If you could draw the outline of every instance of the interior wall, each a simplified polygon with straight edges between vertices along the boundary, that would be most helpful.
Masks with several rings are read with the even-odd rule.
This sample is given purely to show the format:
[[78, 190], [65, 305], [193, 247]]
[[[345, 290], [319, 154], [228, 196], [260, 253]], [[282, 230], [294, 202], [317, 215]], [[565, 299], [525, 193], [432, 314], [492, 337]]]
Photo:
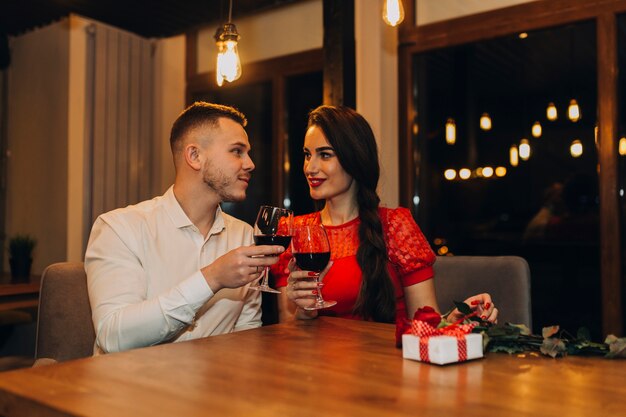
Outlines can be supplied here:
[[418, 26], [436, 22], [474, 14], [507, 7], [538, 0], [418, 0], [414, 0], [417, 7], [415, 7], [416, 15], [416, 21]]
[[399, 200], [398, 130], [398, 90], [397, 83], [398, 77], [397, 54], [397, 29], [387, 26], [382, 19], [380, 7], [372, 8], [370, 0], [355, 0], [355, 21], [357, 110], [368, 120], [377, 139], [381, 166], [381, 176], [379, 184], [379, 194], [383, 205], [390, 207], [397, 207]]
[[[49, 264], [61, 261], [82, 261], [87, 238], [91, 225], [87, 222], [89, 192], [88, 173], [91, 168], [85, 123], [86, 54], [87, 26], [95, 21], [76, 15], [12, 39], [12, 64], [9, 70], [8, 137], [9, 156], [7, 166], [7, 237], [21, 232], [31, 234], [38, 240], [32, 272], [39, 274]], [[155, 41], [154, 120], [154, 155], [152, 191], [154, 195], [162, 194], [173, 182], [174, 174], [169, 145], [169, 131], [172, 123], [184, 107], [185, 88], [184, 69], [185, 58], [184, 35]]]
[[66, 260], [71, 261], [82, 261], [85, 242], [85, 230], [89, 218], [88, 207], [85, 203], [88, 193], [86, 181], [87, 170], [89, 170], [88, 149], [85, 145], [85, 96], [86, 74], [86, 35], [85, 31], [91, 21], [76, 15], [71, 15], [67, 21], [67, 28], [69, 36], [69, 46], [70, 52], [68, 58], [69, 73], [68, 94], [68, 113], [67, 124], [68, 128], [67, 145], [68, 169], [67, 188], [67, 237]]
[[169, 141], [170, 130], [174, 121], [185, 107], [185, 35], [167, 38], [156, 41], [154, 96], [155, 116], [154, 136], [155, 144], [155, 157], [158, 161], [155, 165], [156, 170], [153, 174], [158, 180], [154, 182], [153, 195], [163, 194], [174, 181], [175, 173]]
[[69, 40], [65, 22], [59, 22], [12, 39], [11, 44], [12, 62], [9, 71], [8, 127], [7, 204], [6, 230], [9, 237], [18, 233], [31, 235], [37, 239], [32, 272], [39, 273], [50, 263], [65, 260], [66, 254], [67, 232], [66, 228], [68, 181], [68, 73]]

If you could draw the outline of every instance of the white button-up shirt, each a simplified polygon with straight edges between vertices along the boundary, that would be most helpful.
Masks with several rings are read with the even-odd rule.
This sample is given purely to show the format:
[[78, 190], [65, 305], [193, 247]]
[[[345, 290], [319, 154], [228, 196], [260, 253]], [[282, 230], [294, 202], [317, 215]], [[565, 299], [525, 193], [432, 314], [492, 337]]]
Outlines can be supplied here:
[[180, 341], [252, 328], [261, 326], [261, 297], [259, 292], [248, 290], [249, 285], [235, 289], [223, 289], [214, 294], [199, 270], [231, 250], [243, 246], [252, 245], [253, 233], [251, 226], [217, 209], [214, 223], [206, 239], [189, 219], [176, 199], [171, 186], [164, 195], [141, 203], [112, 211], [99, 216], [92, 229], [85, 258], [89, 294], [96, 336], [94, 353], [111, 352], [152, 345], [163, 342]]

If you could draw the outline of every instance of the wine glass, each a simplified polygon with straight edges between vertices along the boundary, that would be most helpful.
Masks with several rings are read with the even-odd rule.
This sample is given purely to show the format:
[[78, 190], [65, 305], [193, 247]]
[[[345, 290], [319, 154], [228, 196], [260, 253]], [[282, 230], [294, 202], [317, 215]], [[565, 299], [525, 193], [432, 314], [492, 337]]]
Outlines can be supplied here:
[[320, 272], [326, 267], [330, 259], [330, 247], [326, 231], [322, 225], [305, 225], [297, 228], [292, 241], [292, 251], [298, 267], [302, 270], [316, 272], [315, 278], [317, 285], [317, 297], [315, 303], [311, 306], [303, 308], [306, 310], [316, 310], [331, 307], [337, 304], [337, 302], [324, 300], [321, 293], [321, 289], [319, 279]]
[[[256, 245], [281, 245], [286, 249], [289, 245], [292, 237], [293, 221], [293, 211], [282, 208], [264, 205], [260, 207], [254, 227], [254, 240]], [[272, 288], [268, 285], [269, 271], [269, 267], [265, 267], [262, 276], [263, 278], [259, 285], [250, 287], [250, 289], [272, 293], [279, 293], [281, 292]]]

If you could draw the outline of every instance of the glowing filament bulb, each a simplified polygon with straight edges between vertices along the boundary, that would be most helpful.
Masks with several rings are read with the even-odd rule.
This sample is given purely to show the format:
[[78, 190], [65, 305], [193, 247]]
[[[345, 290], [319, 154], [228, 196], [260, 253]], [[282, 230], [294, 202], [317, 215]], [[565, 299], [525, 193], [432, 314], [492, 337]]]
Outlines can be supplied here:
[[542, 127], [538, 120], [533, 125], [531, 129], [532, 136], [536, 138], [537, 138], [541, 137], [542, 133]]
[[240, 36], [237, 32], [235, 24], [227, 23], [217, 29], [215, 37], [218, 50], [216, 65], [216, 80], [219, 87], [225, 81], [231, 82], [241, 77], [242, 71], [241, 63], [237, 47]]
[[404, 19], [404, 9], [401, 0], [383, 0], [383, 21], [390, 26], [394, 27], [401, 23]]
[[461, 168], [463, 169], [459, 170], [459, 177], [464, 180], [469, 179], [471, 175], [471, 170], [467, 168]]
[[519, 150], [519, 158], [525, 161], [529, 159], [530, 157], [531, 152], [531, 148], [528, 140], [524, 138], [520, 141]]
[[575, 99], [571, 99], [568, 108], [568, 118], [573, 122], [577, 122], [581, 117], [579, 105]]
[[451, 180], [450, 181], [455, 179], [457, 174], [455, 170], [453, 169], [446, 169], [444, 172], [444, 176], [447, 180]]
[[226, 81], [231, 82], [237, 79], [241, 76], [241, 64], [237, 49], [237, 41], [226, 41], [224, 49], [222, 53], [218, 54], [218, 67], [217, 71]]
[[546, 110], [546, 116], [548, 120], [553, 121], [557, 120], [558, 115], [557, 113], [557, 109], [554, 103], [550, 102]]
[[487, 131], [491, 129], [492, 127], [492, 121], [488, 113], [483, 113], [480, 119], [480, 128], [483, 130]]
[[516, 145], [512, 145], [509, 152], [510, 154], [510, 165], [514, 167], [517, 167], [519, 163], [519, 155], [518, 148]]
[[581, 141], [577, 139], [571, 143], [570, 148], [570, 152], [571, 156], [575, 158], [580, 157], [583, 153], [583, 146]]
[[445, 130], [445, 134], [446, 142], [451, 145], [455, 144], [456, 140], [456, 127], [454, 119], [450, 118], [449, 118], [446, 123]]

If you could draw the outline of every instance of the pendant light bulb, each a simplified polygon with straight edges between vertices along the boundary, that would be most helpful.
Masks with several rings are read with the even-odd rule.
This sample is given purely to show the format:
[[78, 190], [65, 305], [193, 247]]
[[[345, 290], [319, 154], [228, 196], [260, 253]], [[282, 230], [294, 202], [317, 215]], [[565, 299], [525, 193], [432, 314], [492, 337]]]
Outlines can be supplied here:
[[444, 176], [447, 180], [451, 181], [455, 179], [457, 177], [457, 173], [456, 170], [452, 169], [446, 169], [444, 172]]
[[383, 21], [390, 26], [394, 27], [398, 25], [403, 21], [405, 16], [403, 7], [402, 0], [383, 0]]
[[536, 121], [533, 125], [531, 129], [532, 136], [536, 138], [537, 138], [541, 137], [542, 133], [542, 127], [539, 121]]
[[482, 130], [487, 131], [491, 130], [492, 126], [492, 121], [488, 113], [483, 113], [480, 119], [479, 123]]
[[580, 157], [583, 153], [583, 146], [581, 141], [577, 139], [571, 143], [570, 148], [570, 153], [572, 157], [576, 158]]
[[456, 140], [456, 127], [454, 119], [450, 118], [449, 118], [446, 123], [445, 128], [445, 138], [447, 143], [451, 145], [455, 144]]
[[546, 116], [548, 120], [553, 121], [557, 120], [558, 115], [557, 114], [557, 109], [553, 102], [550, 102], [546, 110]]
[[510, 165], [514, 167], [517, 167], [519, 163], [519, 155], [518, 148], [516, 145], [512, 145], [509, 152], [510, 156]]
[[241, 63], [237, 47], [238, 41], [240, 37], [236, 30], [236, 26], [232, 23], [226, 23], [217, 30], [215, 37], [218, 50], [216, 70], [217, 85], [222, 86], [224, 80], [231, 82], [239, 78], [242, 73]]
[[526, 138], [522, 138], [520, 142], [519, 149], [519, 158], [525, 161], [526, 161], [530, 158], [531, 152], [531, 148], [529, 142]]
[[568, 108], [568, 118], [573, 122], [577, 122], [581, 117], [579, 105], [575, 99], [571, 99]]

